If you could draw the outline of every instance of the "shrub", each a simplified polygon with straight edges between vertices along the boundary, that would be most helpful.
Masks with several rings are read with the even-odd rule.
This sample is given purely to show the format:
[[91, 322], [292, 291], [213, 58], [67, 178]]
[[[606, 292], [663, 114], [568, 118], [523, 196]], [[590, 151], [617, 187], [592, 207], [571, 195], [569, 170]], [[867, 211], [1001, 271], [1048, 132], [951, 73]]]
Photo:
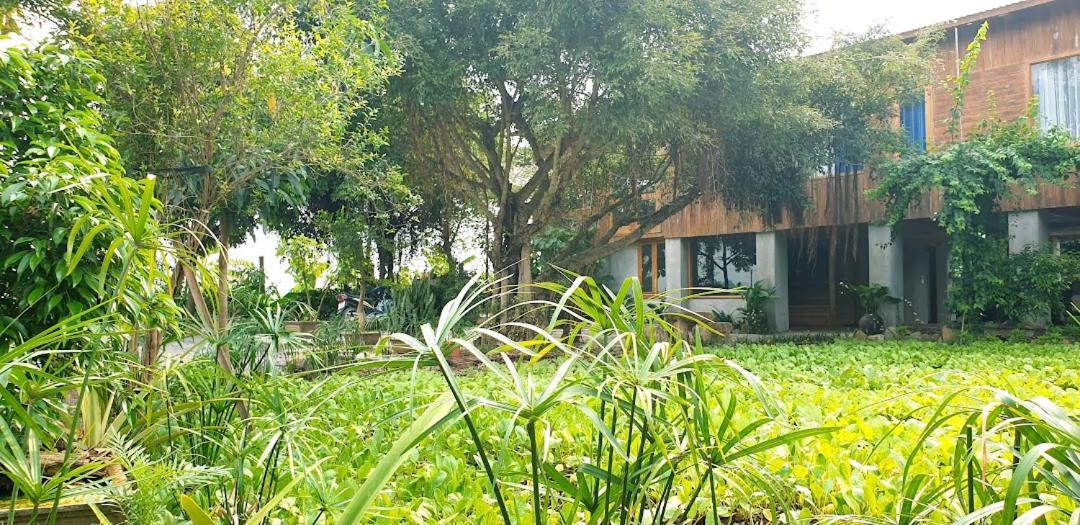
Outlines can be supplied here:
[[768, 302], [776, 297], [775, 288], [769, 287], [762, 281], [757, 281], [752, 286], [741, 289], [741, 293], [746, 305], [738, 310], [740, 329], [752, 334], [764, 334], [768, 332], [767, 317], [765, 308]]

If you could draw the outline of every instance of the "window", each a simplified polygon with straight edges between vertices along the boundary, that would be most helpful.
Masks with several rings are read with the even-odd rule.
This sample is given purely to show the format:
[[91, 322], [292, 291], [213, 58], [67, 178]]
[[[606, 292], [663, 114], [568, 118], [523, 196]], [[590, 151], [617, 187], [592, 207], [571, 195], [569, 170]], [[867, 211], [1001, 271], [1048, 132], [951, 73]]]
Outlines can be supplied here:
[[848, 155], [843, 147], [835, 146], [831, 148], [830, 156], [835, 160], [830, 164], [818, 167], [818, 174], [822, 176], [827, 176], [850, 175], [857, 173], [863, 169], [862, 162], [852, 162]]
[[1038, 98], [1038, 112], [1040, 127], [1045, 130], [1055, 127], [1061, 128], [1075, 136], [1080, 138], [1080, 56], [1033, 64], [1031, 69], [1034, 95]]
[[910, 145], [918, 151], [925, 151], [926, 147], [926, 123], [925, 114], [926, 108], [924, 99], [919, 99], [914, 101], [902, 104], [900, 112], [900, 122]]
[[663, 240], [642, 243], [639, 247], [639, 276], [643, 293], [658, 293], [665, 289], [665, 280], [666, 274], [665, 245]]
[[696, 288], [722, 288], [727, 289], [751, 285], [753, 280], [753, 272], [756, 261], [756, 248], [754, 236], [750, 234], [742, 234], [695, 238], [690, 243], [693, 256], [691, 285]]

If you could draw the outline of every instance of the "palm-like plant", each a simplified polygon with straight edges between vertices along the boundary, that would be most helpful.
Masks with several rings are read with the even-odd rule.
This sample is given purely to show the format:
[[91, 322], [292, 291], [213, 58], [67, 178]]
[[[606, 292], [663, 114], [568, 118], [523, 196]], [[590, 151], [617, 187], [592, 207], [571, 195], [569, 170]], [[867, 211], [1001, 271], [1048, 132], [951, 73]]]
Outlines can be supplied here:
[[[576, 521], [582, 513], [588, 523], [679, 523], [711, 513], [716, 520], [721, 500], [763, 494], [792, 519], [787, 493], [756, 459], [762, 453], [832, 429], [820, 428], [797, 430], [758, 440], [759, 432], [776, 423], [769, 417], [739, 427], [734, 420], [740, 395], [748, 390], [773, 409], [761, 384], [752, 374], [680, 338], [675, 319], [697, 319], [662, 299], [646, 299], [636, 279], [628, 279], [616, 294], [586, 277], [576, 277], [570, 285], [547, 283], [536, 286], [555, 299], [535, 299], [518, 306], [535, 318], [540, 311], [548, 321], [544, 326], [515, 321], [494, 329], [483, 327], [459, 328], [456, 323], [491, 297], [486, 292], [492, 285], [479, 285], [475, 278], [443, 310], [437, 325], [424, 325], [421, 339], [402, 334], [391, 336], [423, 355], [434, 355], [470, 434], [505, 523], [513, 523], [502, 492], [522, 489], [531, 495], [533, 523], [548, 523], [553, 510], [563, 522]], [[583, 463], [562, 468], [549, 455], [549, 415], [557, 410], [577, 410], [589, 423], [594, 451]], [[488, 458], [491, 451], [472, 418], [476, 410], [494, 410], [507, 416], [512, 424], [501, 441], [504, 456], [513, 445], [512, 429], [524, 428], [529, 471], [523, 475], [499, 471]], [[503, 385], [497, 391], [474, 396], [462, 391], [446, 356], [457, 348], [472, 354]], [[530, 368], [548, 355], [563, 359], [554, 375], [544, 383], [537, 382]], [[710, 408], [718, 401], [724, 409], [718, 414]], [[510, 338], [505, 333], [525, 333], [526, 337]]]

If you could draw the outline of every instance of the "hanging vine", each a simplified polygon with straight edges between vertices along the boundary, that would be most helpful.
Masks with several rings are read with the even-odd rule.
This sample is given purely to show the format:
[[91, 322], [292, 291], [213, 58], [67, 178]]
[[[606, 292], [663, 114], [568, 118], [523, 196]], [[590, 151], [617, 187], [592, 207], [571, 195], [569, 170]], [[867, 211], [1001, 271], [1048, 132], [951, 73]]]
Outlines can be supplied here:
[[930, 149], [924, 153], [910, 152], [885, 168], [878, 185], [869, 194], [886, 203], [886, 222], [893, 226], [899, 224], [916, 201], [936, 188], [941, 192], [941, 210], [932, 218], [950, 236], [950, 282], [948, 308], [963, 321], [983, 317], [988, 313], [1001, 310], [1008, 298], [1004, 297], [1008, 278], [1007, 229], [1005, 217], [998, 213], [1000, 201], [1013, 197], [1012, 189], [1017, 186], [1034, 195], [1040, 182], [1063, 183], [1076, 174], [1080, 163], [1080, 149], [1072, 136], [1058, 128], [1043, 132], [1036, 124], [1035, 106], [1031, 106], [1026, 115], [1008, 123], [993, 119], [981, 122], [976, 133], [964, 141], [957, 140], [961, 128], [964, 94], [989, 27], [984, 23], [961, 61], [959, 76], [948, 79], [954, 95], [949, 127], [953, 142], [939, 149]]

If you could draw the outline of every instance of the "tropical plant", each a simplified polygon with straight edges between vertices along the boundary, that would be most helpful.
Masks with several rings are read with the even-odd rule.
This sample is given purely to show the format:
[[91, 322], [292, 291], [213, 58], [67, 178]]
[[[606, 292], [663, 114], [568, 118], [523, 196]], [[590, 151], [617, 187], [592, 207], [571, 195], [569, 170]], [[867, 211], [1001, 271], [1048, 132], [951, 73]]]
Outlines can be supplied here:
[[300, 291], [309, 291], [315, 289], [319, 279], [331, 267], [326, 255], [327, 246], [307, 236], [299, 235], [283, 240], [277, 247], [277, 256], [284, 258], [287, 263], [289, 273], [295, 280]]
[[[12, 47], [0, 53], [0, 117], [13, 123], [0, 129], [0, 196], [3, 202], [0, 226], [0, 347], [36, 334], [66, 318], [107, 302], [110, 308], [122, 308], [141, 317], [147, 325], [168, 325], [165, 320], [174, 309], [156, 279], [154, 258], [164, 249], [156, 218], [159, 205], [153, 197], [154, 181], [125, 179], [119, 155], [103, 131], [104, 123], [97, 109], [104, 80], [86, 54], [52, 45], [32, 51]], [[115, 296], [126, 296], [126, 301], [110, 302]]]
[[890, 295], [889, 287], [874, 283], [866, 285], [854, 285], [847, 283], [840, 283], [841, 290], [856, 297], [862, 313], [859, 322], [860, 329], [871, 335], [878, 334], [884, 329], [884, 321], [881, 315], [881, 311], [884, 306], [900, 303], [900, 299]]
[[[1036, 106], [1032, 105], [1027, 113], [1010, 123], [992, 119], [980, 123], [977, 133], [962, 138], [959, 124], [964, 105], [965, 88], [987, 35], [988, 26], [984, 24], [968, 47], [958, 77], [950, 79], [953, 93], [949, 130], [955, 142], [924, 152], [910, 152], [885, 167], [880, 182], [870, 193], [886, 204], [888, 223], [894, 227], [903, 220], [912, 204], [930, 191], [940, 191], [943, 209], [934, 214], [934, 221], [949, 235], [950, 280], [948, 303], [950, 310], [959, 316], [962, 323], [979, 320], [1004, 306], [1003, 281], [1010, 272], [1007, 251], [1007, 229], [1004, 217], [997, 212], [1001, 203], [1011, 198], [1016, 186], [1035, 194], [1039, 183], [1063, 183], [1080, 170], [1080, 147], [1069, 133], [1060, 129], [1040, 130], [1035, 116]], [[1044, 310], [1046, 306], [1036, 305], [1037, 310]]]
[[[679, 523], [708, 516], [717, 521], [721, 501], [733, 494], [758, 493], [791, 520], [790, 494], [756, 462], [757, 454], [833, 430], [829, 428], [799, 429], [767, 440], [753, 441], [749, 432], [773, 421], [766, 418], [740, 430], [731, 423], [739, 401], [723, 392], [748, 387], [771, 409], [765, 389], [753, 375], [732, 362], [724, 362], [683, 340], [663, 309], [648, 305], [637, 279], [628, 279], [615, 294], [588, 278], [579, 276], [569, 285], [546, 283], [537, 286], [559, 299], [530, 301], [528, 307], [546, 309], [551, 317], [545, 326], [513, 323], [532, 337], [516, 341], [485, 327], [460, 328], [459, 323], [484, 300], [488, 286], [477, 286], [475, 277], [444, 309], [436, 325], [423, 325], [420, 339], [403, 333], [392, 336], [422, 355], [434, 355], [467, 427], [504, 523], [513, 524], [505, 492], [518, 487], [531, 496], [532, 522], [573, 521], [582, 515], [591, 523]], [[550, 454], [551, 417], [562, 409], [577, 412], [591, 422], [592, 432], [580, 438], [596, 447], [581, 464], [567, 464]], [[498, 381], [498, 390], [478, 396], [465, 394], [446, 356], [456, 347], [475, 356]], [[491, 409], [505, 416], [506, 437], [497, 448], [480, 438], [474, 420], [478, 409]], [[520, 474], [500, 469], [489, 459], [506, 457], [511, 436], [522, 431], [527, 444], [527, 472]], [[559, 369], [543, 382], [531, 370], [543, 357], [561, 355]], [[498, 346], [485, 353], [476, 345], [483, 337]], [[708, 409], [715, 403], [722, 405], [719, 413]], [[551, 335], [558, 329], [567, 336]], [[523, 359], [519, 365], [509, 355]]]
[[766, 307], [768, 302], [776, 297], [776, 290], [762, 281], [757, 281], [750, 286], [739, 289], [745, 305], [737, 310], [739, 327], [748, 333], [757, 334], [765, 334], [769, 331]]
[[734, 322], [734, 318], [729, 312], [716, 309], [711, 310], [711, 315], [714, 322], [725, 322], [730, 323]]

